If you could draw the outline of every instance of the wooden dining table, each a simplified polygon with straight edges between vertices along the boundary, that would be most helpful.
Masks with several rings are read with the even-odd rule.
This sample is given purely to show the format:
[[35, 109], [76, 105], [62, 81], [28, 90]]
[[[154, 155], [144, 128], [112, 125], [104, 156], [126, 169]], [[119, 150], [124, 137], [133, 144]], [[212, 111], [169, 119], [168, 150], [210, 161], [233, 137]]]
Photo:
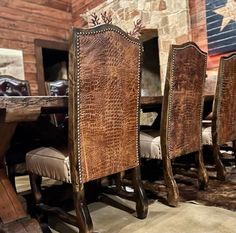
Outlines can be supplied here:
[[[16, 127], [19, 122], [36, 121], [41, 114], [47, 114], [67, 111], [68, 101], [68, 97], [39, 96], [1, 96], [0, 99], [0, 164], [0, 231], [1, 229], [1, 224], [7, 225], [8, 231], [12, 232], [16, 229], [22, 229], [18, 232], [34, 232], [36, 233], [41, 231], [37, 222], [30, 219], [23, 205], [10, 182], [6, 174], [4, 162], [4, 158], [5, 154], [8, 149], [13, 135]], [[14, 230], [9, 230], [10, 226], [8, 226], [12, 222], [11, 227], [13, 226]], [[15, 220], [22, 220], [22, 224]]]
[[[27, 213], [19, 199], [6, 174], [4, 163], [4, 158], [5, 154], [8, 149], [17, 124], [18, 122], [36, 121], [41, 114], [46, 114], [62, 112], [66, 112], [68, 107], [68, 97], [64, 96], [0, 96], [0, 141], [1, 139], [0, 148], [0, 222], [6, 224], [27, 217]], [[150, 96], [146, 97], [141, 97], [141, 107], [144, 112], [152, 111], [160, 113], [161, 112], [162, 96]], [[205, 96], [205, 104], [204, 113], [205, 115], [211, 111], [213, 96]]]

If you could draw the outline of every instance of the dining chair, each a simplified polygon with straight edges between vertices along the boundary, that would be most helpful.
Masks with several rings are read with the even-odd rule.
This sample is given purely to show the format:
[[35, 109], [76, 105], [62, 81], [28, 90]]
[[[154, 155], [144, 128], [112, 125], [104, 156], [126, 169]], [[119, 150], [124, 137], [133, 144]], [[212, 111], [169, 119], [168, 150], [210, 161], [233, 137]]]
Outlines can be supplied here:
[[[136, 202], [137, 217], [141, 219], [146, 217], [148, 208], [147, 201], [141, 182], [139, 166], [139, 122], [140, 88], [140, 64], [142, 47], [139, 41], [131, 37], [117, 26], [106, 24], [89, 29], [73, 29], [69, 57], [69, 148], [64, 150], [42, 147], [27, 153], [27, 167], [30, 174], [31, 187], [36, 201], [36, 205], [41, 209], [59, 214], [62, 220], [77, 226], [82, 233], [93, 232], [93, 225], [86, 202], [84, 188], [89, 181], [98, 181], [102, 186], [110, 182], [102, 182], [102, 178], [114, 175], [117, 182], [101, 189]], [[49, 207], [43, 203], [38, 182], [42, 176], [72, 184], [76, 216], [69, 215], [63, 211]], [[132, 187], [135, 192], [128, 192], [122, 179], [125, 171], [132, 173]]]
[[[25, 167], [25, 155], [26, 151], [24, 151], [26, 143], [20, 134], [20, 132], [23, 127], [21, 124], [17, 124], [19, 125], [13, 130], [15, 131], [10, 147], [7, 152], [6, 155], [7, 170], [9, 178], [9, 179], [15, 189], [15, 177], [17, 173], [19, 174], [23, 172], [23, 174], [26, 172]], [[17, 79], [9, 75], [0, 75], [0, 96], [29, 96], [30, 94], [30, 89], [28, 81]], [[23, 151], [20, 150], [22, 149]]]
[[140, 152], [141, 158], [162, 160], [165, 184], [167, 188], [167, 201], [170, 206], [178, 206], [179, 194], [178, 187], [174, 178], [173, 174], [171, 161], [183, 155], [195, 153], [198, 172], [199, 188], [203, 189], [207, 186], [208, 180], [208, 175], [203, 162], [201, 138], [201, 126], [203, 106], [203, 91], [206, 68], [207, 54], [201, 50], [194, 42], [188, 42], [181, 45], [172, 45], [170, 49], [168, 63], [163, 102], [162, 103], [162, 109], [160, 131], [152, 130], [145, 130], [140, 132]]
[[212, 146], [213, 150], [213, 155], [216, 166], [217, 178], [221, 180], [225, 180], [226, 176], [226, 170], [224, 165], [221, 159], [221, 153], [220, 151], [222, 146], [231, 143], [231, 148], [235, 157], [236, 151], [236, 101], [236, 97], [235, 93], [236, 87], [236, 55], [235, 53], [228, 56], [221, 57], [220, 62], [218, 73], [217, 83], [215, 95], [214, 99], [212, 121], [212, 126], [203, 128], [203, 145], [208, 145]]
[[[50, 96], [68, 96], [68, 81], [66, 80], [54, 80], [56, 81], [46, 82], [45, 83], [46, 94]], [[58, 113], [56, 114], [52, 114], [50, 115], [51, 121], [55, 126], [60, 128], [64, 129], [68, 127], [68, 114]]]

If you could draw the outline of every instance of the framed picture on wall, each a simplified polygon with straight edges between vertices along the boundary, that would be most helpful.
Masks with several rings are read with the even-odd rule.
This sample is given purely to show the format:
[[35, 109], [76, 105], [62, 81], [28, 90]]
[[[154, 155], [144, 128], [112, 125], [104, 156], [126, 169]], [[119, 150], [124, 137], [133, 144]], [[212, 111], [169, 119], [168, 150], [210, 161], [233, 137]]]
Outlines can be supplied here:
[[25, 78], [24, 69], [23, 56], [23, 52], [20, 50], [16, 50], [10, 49], [0, 48], [0, 75], [10, 75], [18, 79], [24, 80]]

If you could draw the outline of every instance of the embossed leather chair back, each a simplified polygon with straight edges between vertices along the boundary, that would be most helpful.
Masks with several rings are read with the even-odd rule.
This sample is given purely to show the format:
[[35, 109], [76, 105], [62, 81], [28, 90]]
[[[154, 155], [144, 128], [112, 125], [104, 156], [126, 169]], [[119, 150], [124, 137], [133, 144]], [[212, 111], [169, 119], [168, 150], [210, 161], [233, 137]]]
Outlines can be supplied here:
[[[68, 96], [68, 92], [69, 90], [68, 85], [68, 81], [66, 80], [58, 80], [50, 82], [45, 82], [46, 92], [47, 95], [52, 96]], [[65, 114], [58, 113], [56, 114], [52, 114], [51, 117], [51, 122], [58, 127], [58, 126], [63, 128], [66, 127], [67, 127], [67, 115]]]
[[222, 57], [220, 60], [220, 64], [218, 73], [218, 77], [216, 90], [215, 99], [213, 110], [212, 133], [213, 138], [213, 142], [219, 145], [223, 144], [227, 142], [236, 140], [236, 54], [233, 54], [227, 57]]
[[138, 40], [131, 38], [119, 28], [113, 25], [102, 25], [91, 29], [74, 29], [73, 33], [72, 46], [70, 50], [69, 103], [69, 129], [70, 133], [69, 140], [71, 154], [70, 156], [72, 179], [77, 184], [81, 184], [102, 177], [139, 166], [139, 151], [138, 147], [139, 141], [138, 127], [139, 123], [140, 68], [140, 63], [141, 45]]
[[172, 159], [181, 155], [202, 150], [201, 149], [201, 134], [202, 126], [201, 128], [203, 103], [203, 94], [207, 57], [206, 53], [202, 52], [196, 44], [192, 42], [189, 42], [182, 45], [173, 45], [169, 54], [169, 58], [167, 74], [165, 86], [163, 105], [162, 112], [161, 135], [162, 153]]
[[30, 95], [30, 90], [28, 81], [20, 80], [8, 75], [0, 75], [0, 96], [26, 96]]
[[46, 90], [47, 95], [52, 96], [61, 96], [65, 95], [68, 96], [68, 81], [66, 80], [57, 80], [55, 81], [49, 82], [45, 82]]

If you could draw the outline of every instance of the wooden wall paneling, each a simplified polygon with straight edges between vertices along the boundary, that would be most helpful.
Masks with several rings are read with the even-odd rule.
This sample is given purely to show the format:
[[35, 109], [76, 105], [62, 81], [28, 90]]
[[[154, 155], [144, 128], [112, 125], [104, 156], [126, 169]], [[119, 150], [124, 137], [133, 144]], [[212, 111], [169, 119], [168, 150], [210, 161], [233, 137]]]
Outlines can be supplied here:
[[80, 15], [88, 10], [90, 10], [94, 8], [100, 4], [106, 1], [104, 0], [83, 0], [79, 1], [75, 0], [72, 0], [72, 17], [73, 25], [77, 26], [81, 26], [82, 27], [87, 25], [87, 23]]
[[13, 0], [12, 1], [6, 0], [0, 0], [0, 48], [18, 49], [23, 51], [25, 77], [30, 83], [31, 90], [33, 95], [37, 95], [43, 91], [41, 85], [38, 92], [37, 78], [41, 71], [37, 69], [36, 58], [37, 60], [36, 53], [37, 49], [34, 43], [35, 39], [38, 39], [51, 41], [68, 43], [69, 35], [69, 31], [72, 25], [71, 4], [71, 0]]

